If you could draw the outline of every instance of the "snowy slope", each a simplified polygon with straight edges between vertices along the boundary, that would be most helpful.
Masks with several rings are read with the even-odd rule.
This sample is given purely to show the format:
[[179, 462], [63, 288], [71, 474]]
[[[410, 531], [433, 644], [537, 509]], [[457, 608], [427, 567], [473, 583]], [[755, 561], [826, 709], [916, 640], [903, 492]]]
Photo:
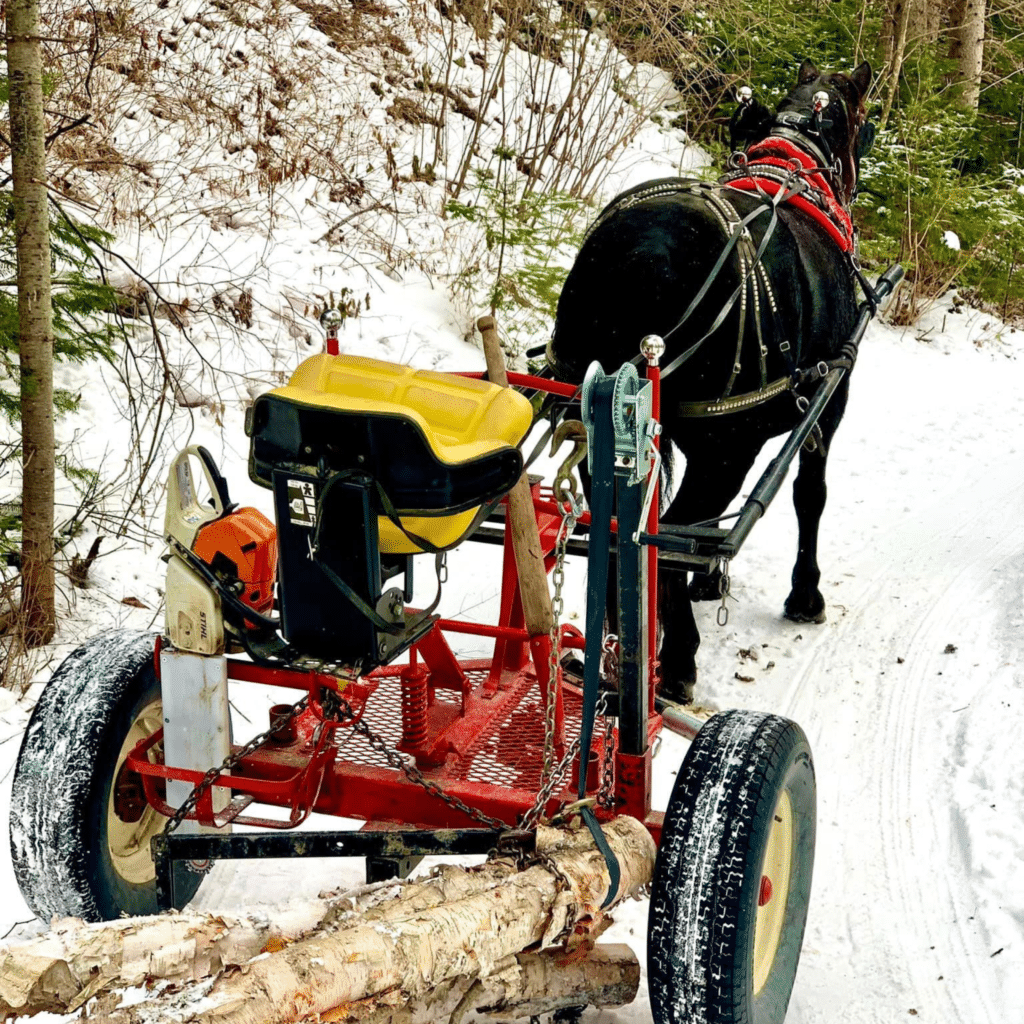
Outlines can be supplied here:
[[[750, 707], [786, 714], [805, 727], [815, 752], [819, 790], [819, 844], [809, 928], [788, 1021], [878, 1024], [914, 1017], [943, 1024], [986, 1024], [1024, 1018], [1024, 774], [1022, 770], [1024, 578], [1021, 337], [983, 314], [955, 312], [943, 301], [912, 331], [872, 326], [862, 346], [846, 418], [834, 443], [820, 557], [830, 619], [820, 627], [785, 623], [780, 614], [797, 541], [785, 490], [732, 567], [734, 602], [728, 626], [717, 628], [711, 604], [697, 608], [703, 634], [698, 699], [717, 708]], [[425, 129], [387, 115], [396, 98], [411, 96], [414, 69], [440, 60], [443, 25], [432, 9], [379, 4], [371, 44], [349, 47], [314, 27], [311, 4], [203, 5], [196, 1], [145, 9], [147, 76], [106, 69], [112, 96], [103, 124], [123, 157], [149, 172], [68, 170], [69, 193], [107, 215], [121, 251], [152, 286], [161, 338], [181, 399], [163, 432], [145, 521], [118, 539], [111, 529], [131, 482], [108, 498], [107, 517], [77, 540], [83, 551], [100, 529], [107, 538], [89, 590], [72, 592], [52, 661], [102, 627], [159, 623], [162, 582], [159, 531], [162, 465], [186, 439], [206, 444], [221, 462], [236, 499], [270, 509], [266, 494], [247, 482], [244, 405], [320, 345], [314, 314], [329, 294], [357, 296], [361, 308], [343, 329], [342, 349], [443, 369], [480, 366], [480, 352], [465, 340], [479, 306], [448, 297], [448, 277], [480, 240], [466, 226], [440, 220], [441, 186], [409, 178], [413, 154], [425, 153]], [[82, 409], [60, 425], [85, 462], [113, 477], [132, 456], [125, 382], [144, 398], [161, 376], [147, 321], [132, 336], [139, 360], [119, 367], [61, 368], [59, 386], [82, 390]], [[202, 886], [195, 905], [209, 909], [266, 903], [359, 879], [357, 863], [219, 865]], [[690, 165], [680, 132], [649, 124], [611, 162], [604, 193]], [[493, 574], [481, 570], [478, 553], [455, 552], [442, 610], [486, 617], [494, 607]], [[39, 686], [21, 700], [0, 692], [0, 834], [5, 833], [11, 776], [19, 739]], [[38, 932], [14, 884], [6, 843], [0, 841], [0, 935]], [[686, 743], [667, 735], [655, 764], [655, 804], [663, 808]], [[479, 90], [478, 41], [460, 27], [453, 83]], [[643, 958], [646, 904], [623, 907], [609, 939], [630, 942]], [[275, 115], [290, 131], [270, 135], [261, 93], [268, 79], [289, 84]], [[644, 989], [634, 1007], [586, 1015], [587, 1022], [645, 1022], [651, 1017]], [[241, 112], [233, 134], [196, 114], [217, 107]], [[582, 575], [577, 565], [569, 571], [570, 613], [582, 610]], [[505, 135], [490, 116], [481, 135], [485, 158]], [[466, 127], [454, 113], [445, 152], [458, 154]], [[119, 284], [143, 286], [138, 275], [112, 263]], [[404, 180], [395, 185], [381, 156], [389, 150]], [[311, 154], [312, 173], [296, 175], [293, 160]], [[658, 90], [666, 85], [650, 68], [642, 73]], [[381, 43], [396, 32], [406, 50]], [[508, 72], [515, 85], [528, 68]]]

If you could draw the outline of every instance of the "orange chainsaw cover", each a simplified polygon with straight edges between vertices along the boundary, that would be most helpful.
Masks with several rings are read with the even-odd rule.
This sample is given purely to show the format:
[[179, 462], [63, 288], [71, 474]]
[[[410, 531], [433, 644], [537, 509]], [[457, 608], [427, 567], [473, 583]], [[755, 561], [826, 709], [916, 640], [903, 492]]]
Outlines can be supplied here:
[[277, 532], [274, 524], [255, 508], [245, 507], [230, 513], [201, 528], [195, 540], [193, 551], [205, 563], [216, 570], [215, 560], [223, 566], [222, 556], [234, 565], [236, 576], [246, 585], [240, 596], [242, 601], [261, 614], [271, 612], [273, 605], [273, 591], [276, 574], [278, 554]]

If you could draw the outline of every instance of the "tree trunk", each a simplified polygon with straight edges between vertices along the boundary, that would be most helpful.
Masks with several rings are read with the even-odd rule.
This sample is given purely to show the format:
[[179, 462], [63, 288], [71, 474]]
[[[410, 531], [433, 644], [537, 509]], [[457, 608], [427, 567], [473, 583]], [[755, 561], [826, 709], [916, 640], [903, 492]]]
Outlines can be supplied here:
[[950, 57], [957, 62], [957, 82], [960, 86], [958, 99], [962, 107], [971, 110], [977, 110], [979, 101], [984, 52], [986, 5], [985, 0], [953, 0], [950, 10]]
[[22, 513], [21, 608], [25, 646], [32, 647], [48, 643], [55, 631], [54, 575], [53, 558], [54, 488], [53, 342], [50, 284], [49, 216], [46, 186], [42, 68], [37, 0], [8, 0], [6, 7], [6, 32], [12, 153], [13, 200], [16, 232], [23, 471]]
[[879, 77], [879, 84], [884, 106], [879, 121], [879, 128], [885, 128], [898, 92], [900, 78], [906, 53], [908, 32], [912, 5], [915, 0], [888, 0], [883, 26], [884, 64]]
[[605, 944], [572, 955], [560, 950], [519, 953], [501, 970], [485, 979], [462, 977], [434, 989], [413, 1001], [395, 1000], [392, 994], [347, 1005], [305, 1018], [308, 1024], [332, 1022], [336, 1024], [460, 1024], [470, 1012], [485, 1014], [491, 1022], [520, 1022], [571, 1007], [614, 1007], [632, 1003], [639, 988], [640, 969], [637, 957], [627, 945]]
[[[538, 829], [539, 862], [524, 868], [500, 859], [472, 869], [449, 868], [425, 882], [370, 887], [360, 896], [296, 903], [267, 922], [237, 916], [187, 914], [87, 925], [60, 921], [49, 936], [8, 949], [0, 973], [1, 1013], [66, 1012], [98, 994], [87, 1018], [106, 1024], [140, 1024], [160, 1017], [198, 1024], [280, 1024], [311, 1019], [400, 1024], [457, 1020], [471, 1008], [495, 1007], [528, 1014], [580, 1003], [609, 1005], [635, 993], [640, 973], [623, 951], [594, 953], [593, 939], [609, 923], [599, 909], [609, 885], [607, 866], [586, 830]], [[647, 830], [634, 819], [622, 817], [604, 827], [622, 870], [618, 899], [637, 895], [652, 877], [656, 847]], [[173, 989], [156, 990], [136, 1008], [117, 1009], [118, 990], [160, 980], [175, 981]], [[560, 944], [568, 933], [568, 947], [540, 959], [519, 956], [526, 950]]]
[[148, 980], [180, 982], [207, 978], [227, 965], [240, 964], [268, 950], [278, 950], [336, 920], [355, 914], [379, 924], [402, 919], [493, 888], [516, 872], [512, 862], [500, 861], [474, 872], [446, 865], [434, 876], [422, 882], [378, 884], [343, 893], [322, 894], [319, 899], [296, 899], [274, 909], [273, 917], [189, 912], [92, 923], [73, 918], [56, 921], [47, 935], [10, 946], [0, 956], [0, 1015], [69, 1012], [100, 992], [141, 985]]

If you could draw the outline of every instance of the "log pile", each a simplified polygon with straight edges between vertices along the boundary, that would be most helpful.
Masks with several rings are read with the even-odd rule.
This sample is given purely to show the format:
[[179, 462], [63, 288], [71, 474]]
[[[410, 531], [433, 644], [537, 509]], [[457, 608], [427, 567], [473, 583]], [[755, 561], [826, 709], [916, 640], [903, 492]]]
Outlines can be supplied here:
[[[493, 1012], [496, 1020], [530, 1016], [573, 1005], [620, 1005], [633, 999], [639, 982], [639, 965], [627, 947], [593, 945], [609, 921], [600, 911], [609, 883], [606, 865], [586, 830], [539, 829], [536, 861], [524, 867], [501, 858], [472, 869], [446, 867], [425, 881], [372, 886], [344, 896], [297, 902], [270, 921], [242, 915], [177, 914], [92, 925], [63, 920], [44, 938], [6, 948], [0, 964], [0, 1017], [83, 1009], [83, 1018], [101, 1024], [143, 1024], [172, 1020], [188, 1024], [270, 1024], [306, 1021], [339, 1021], [355, 1024], [413, 1024], [462, 1020], [471, 1010]], [[622, 870], [616, 902], [639, 895], [652, 878], [656, 848], [646, 829], [632, 818], [619, 817], [604, 828]], [[123, 997], [128, 988], [135, 990], [131, 1007]]]

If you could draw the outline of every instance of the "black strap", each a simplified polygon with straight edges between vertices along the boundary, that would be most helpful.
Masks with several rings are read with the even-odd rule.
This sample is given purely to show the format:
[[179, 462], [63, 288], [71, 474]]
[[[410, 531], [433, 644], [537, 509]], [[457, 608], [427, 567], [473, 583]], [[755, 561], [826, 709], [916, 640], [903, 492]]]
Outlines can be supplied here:
[[[707, 293], [722, 266], [748, 224], [769, 210], [771, 214], [771, 219], [755, 255], [754, 264], [759, 263], [773, 234], [778, 221], [778, 205], [804, 190], [806, 183], [800, 178], [793, 187], [785, 186], [773, 197], [761, 194], [763, 205], [744, 217], [736, 227], [702, 287], [681, 318], [662, 338], [667, 338], [684, 324]], [[690, 358], [721, 325], [746, 286], [746, 281], [742, 280], [727, 301], [711, 326], [696, 342], [664, 367], [661, 372], [662, 380]]]
[[[588, 581], [585, 636], [595, 638], [603, 636], [610, 554], [611, 519], [614, 493], [614, 440], [612, 436], [611, 411], [612, 386], [599, 381], [593, 397], [595, 418], [590, 497], [591, 519], [588, 546]], [[595, 722], [600, 683], [600, 658], [597, 654], [597, 644], [590, 643], [593, 655], [585, 659], [578, 776], [578, 796], [581, 801], [586, 796], [587, 770]], [[601, 909], [615, 900], [621, 874], [618, 862], [590, 808], [585, 808], [582, 816], [607, 863], [610, 880], [609, 891]]]
[[429, 617], [437, 607], [440, 601], [442, 591], [441, 578], [441, 569], [443, 552], [438, 552], [435, 556], [435, 571], [439, 582], [434, 599], [428, 608], [424, 609], [409, 623], [396, 623], [385, 620], [352, 588], [326, 564], [316, 560], [318, 566], [353, 606], [379, 630], [395, 636], [402, 635]]
[[[404, 527], [393, 504], [378, 480], [367, 473], [354, 470], [344, 470], [330, 476], [321, 491], [319, 499], [320, 510], [312, 540], [312, 548], [315, 563], [350, 603], [379, 630], [390, 635], [401, 635], [412, 625], [421, 621], [432, 613], [439, 603], [441, 596], [441, 560], [445, 549], [438, 547]], [[381, 616], [344, 580], [327, 565], [315, 556], [319, 548], [320, 534], [325, 518], [322, 513], [327, 492], [338, 483], [360, 480], [373, 486], [385, 515], [412, 543], [435, 555], [435, 568], [438, 578], [438, 588], [433, 602], [410, 624], [389, 622]]]

